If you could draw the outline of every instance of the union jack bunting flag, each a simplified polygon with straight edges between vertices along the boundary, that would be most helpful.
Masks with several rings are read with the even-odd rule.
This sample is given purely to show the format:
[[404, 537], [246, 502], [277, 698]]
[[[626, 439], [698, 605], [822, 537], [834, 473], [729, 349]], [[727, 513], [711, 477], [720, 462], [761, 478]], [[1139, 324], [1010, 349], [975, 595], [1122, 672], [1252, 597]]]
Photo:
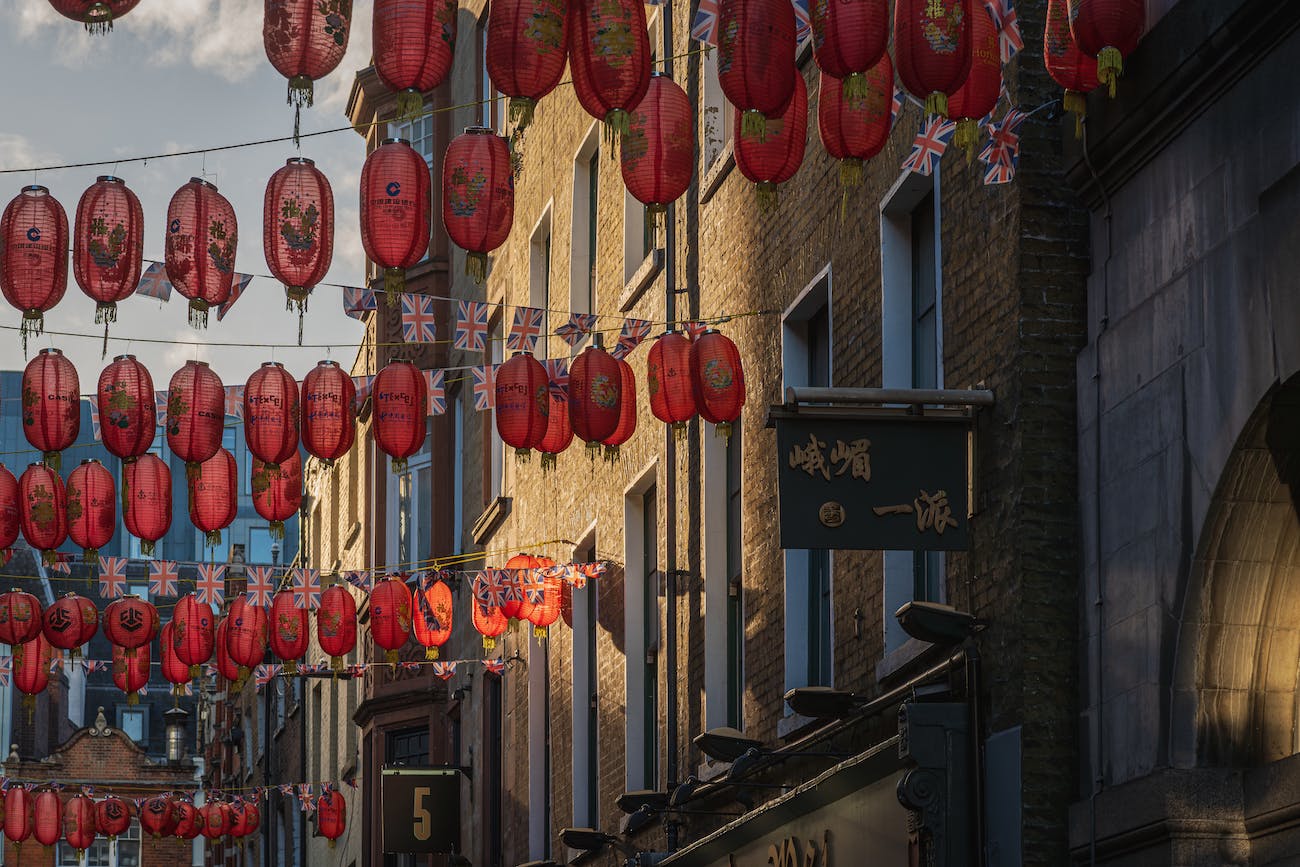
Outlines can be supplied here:
[[450, 679], [455, 673], [457, 663], [454, 661], [435, 661], [432, 665], [433, 674], [445, 681]]
[[711, 326], [707, 323], [700, 321], [688, 321], [683, 324], [683, 329], [685, 333], [691, 340], [695, 340], [709, 330]]
[[0, 687], [10, 687], [12, 669], [12, 656], [4, 656], [0, 658]]
[[915, 137], [911, 152], [901, 165], [903, 170], [927, 176], [931, 175], [939, 163], [956, 128], [956, 123], [938, 116], [929, 116]]
[[282, 669], [282, 664], [259, 664], [255, 670], [254, 678], [255, 686], [259, 688], [266, 686], [277, 676]]
[[794, 8], [796, 25], [796, 45], [801, 45], [811, 34], [811, 25], [809, 9], [809, 0], [792, 0], [792, 4]]
[[346, 315], [352, 318], [361, 320], [366, 312], [377, 310], [377, 298], [374, 290], [363, 288], [343, 288], [343, 308]]
[[247, 602], [253, 605], [266, 608], [272, 604], [275, 587], [274, 568], [261, 566], [259, 567], [252, 567], [247, 570]]
[[650, 334], [652, 323], [646, 320], [630, 318], [625, 320], [616, 344], [611, 353], [615, 358], [622, 359], [631, 354]]
[[167, 280], [164, 262], [151, 262], [144, 272], [134, 293], [164, 301], [169, 301], [173, 289], [172, 284]]
[[226, 416], [242, 420], [243, 418], [243, 408], [244, 386], [240, 385], [234, 386], [225, 386], [225, 392], [224, 411]]
[[156, 426], [163, 427], [166, 419], [168, 396], [168, 391], [155, 391], [156, 417]]
[[90, 411], [92, 426], [92, 437], [94, 441], [101, 441], [101, 428], [99, 415], [97, 401], [87, 401], [90, 405]]
[[13, 548], [0, 549], [0, 565], [7, 565], [12, 559], [15, 553]]
[[348, 571], [343, 573], [344, 580], [349, 584], [365, 592], [369, 591], [371, 584], [370, 577], [370, 573], [363, 571]]
[[301, 783], [298, 788], [298, 797], [302, 812], [309, 814], [314, 813], [316, 809], [316, 805], [312, 797], [312, 785], [309, 783]]
[[254, 275], [249, 274], [235, 273], [232, 283], [230, 295], [226, 302], [220, 305], [217, 311], [217, 321], [220, 322], [240, 298]]
[[366, 376], [352, 376], [356, 392], [355, 403], [359, 408], [369, 396], [372, 389], [374, 375], [368, 375]]
[[109, 661], [101, 660], [82, 659], [82, 668], [88, 673], [93, 673], [99, 670], [106, 670], [109, 666]]
[[521, 351], [534, 352], [545, 326], [545, 310], [532, 307], [517, 307], [514, 312], [513, 320], [507, 337], [506, 348], [512, 351]]
[[349, 777], [344, 780], [344, 783], [353, 789], [356, 789], [359, 785], [357, 777]]
[[280, 793], [284, 795], [292, 795], [294, 791], [294, 786], [290, 783], [286, 783], [284, 784], [280, 784], [278, 788]]
[[474, 406], [477, 411], [495, 409], [495, 376], [498, 365], [481, 365], [472, 368]]
[[196, 593], [197, 601], [220, 609], [224, 600], [226, 566], [218, 564], [214, 565], [200, 564], [197, 568]]
[[568, 321], [556, 329], [555, 334], [571, 347], [576, 346], [595, 326], [597, 319], [597, 315], [588, 313], [572, 313]]
[[534, 569], [522, 570], [521, 575], [525, 601], [535, 606], [540, 605], [545, 601], [546, 580], [540, 569]]
[[50, 662], [49, 669], [49, 673], [52, 675], [56, 675], [63, 664], [63, 658], [61, 657], [53, 657]]
[[563, 358], [545, 359], [544, 365], [548, 379], [550, 393], [555, 397], [561, 399], [567, 399], [570, 379], [568, 364], [568, 359]]
[[993, 19], [998, 35], [1000, 58], [1001, 63], [1005, 64], [1021, 50], [1024, 45], [1013, 0], [985, 0], [986, 9]]
[[717, 46], [717, 29], [719, 17], [718, 0], [700, 0], [696, 16], [691, 29], [691, 38], [708, 45]]
[[67, 575], [71, 575], [71, 566], [73, 555], [69, 553], [61, 552], [56, 552], [54, 563], [50, 567], [51, 571], [60, 574]]
[[487, 672], [499, 675], [503, 674], [505, 667], [505, 662], [501, 657], [494, 659], [486, 659], [482, 660], [484, 666]]
[[978, 158], [989, 167], [984, 176], [984, 185], [994, 185], [1007, 183], [1013, 180], [1018, 164], [1020, 137], [1017, 131], [1028, 115], [1019, 109], [1011, 108], [1000, 123], [988, 124], [990, 139]]
[[421, 664], [419, 662], [411, 661], [401, 661], [397, 663], [397, 667], [403, 671], [414, 672], [418, 672]]
[[176, 561], [162, 560], [150, 560], [149, 565], [149, 591], [152, 597], [176, 597], [179, 577], [178, 567]]
[[436, 326], [434, 310], [434, 299], [426, 295], [402, 293], [401, 300], [402, 341], [406, 343], [436, 343]]
[[312, 568], [298, 568], [293, 571], [293, 595], [295, 607], [302, 609], [315, 610], [319, 608], [321, 597], [321, 583], [320, 570]]
[[465, 351], [484, 351], [489, 325], [489, 308], [486, 303], [474, 301], [459, 301], [456, 325], [454, 336], [454, 347]]
[[521, 571], [512, 569], [488, 570], [496, 574], [501, 588], [501, 604], [516, 602], [521, 603], [525, 601], [524, 584]]
[[445, 414], [447, 409], [445, 385], [445, 372], [440, 369], [423, 371], [429, 392], [428, 415], [432, 416]]
[[499, 608], [504, 604], [506, 590], [499, 570], [488, 569], [477, 572], [474, 579], [473, 591], [476, 600], [483, 609], [495, 607]]
[[891, 120], [890, 127], [891, 131], [903, 106], [905, 94], [901, 87], [896, 86], [891, 101]]
[[127, 558], [111, 556], [107, 557], [101, 556], [99, 560], [99, 586], [101, 598], [120, 598], [124, 593], [127, 577], [126, 573], [127, 565]]

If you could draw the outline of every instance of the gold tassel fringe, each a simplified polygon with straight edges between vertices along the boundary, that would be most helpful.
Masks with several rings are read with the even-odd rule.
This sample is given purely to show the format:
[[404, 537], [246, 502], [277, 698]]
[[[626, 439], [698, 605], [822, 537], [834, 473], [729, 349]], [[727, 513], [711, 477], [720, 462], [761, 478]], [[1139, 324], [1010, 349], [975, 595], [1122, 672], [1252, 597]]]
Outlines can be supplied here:
[[622, 137], [627, 135], [630, 131], [630, 113], [623, 109], [613, 109], [605, 115], [604, 122], [603, 136], [605, 141], [610, 147], [611, 156], [614, 155], [614, 146], [619, 144]]
[[488, 262], [488, 258], [486, 253], [474, 252], [467, 252], [465, 273], [477, 284], [482, 284], [486, 277]]
[[396, 308], [400, 302], [400, 294], [406, 289], [405, 276], [405, 269], [391, 267], [384, 270], [384, 290], [386, 294], [386, 303], [389, 309]]
[[979, 138], [979, 122], [974, 119], [962, 119], [957, 121], [952, 143], [965, 152], [968, 166], [972, 163], [976, 146]]
[[742, 113], [741, 135], [748, 139], [756, 139], [761, 142], [765, 140], [766, 132], [766, 118], [762, 113], [749, 108]]
[[777, 185], [769, 181], [765, 181], [755, 184], [758, 204], [760, 212], [766, 213], [776, 208], [779, 202], [779, 193]]
[[933, 115], [946, 118], [948, 113], [948, 98], [947, 94], [941, 91], [934, 91], [927, 96], [924, 109], [927, 116]]
[[522, 130], [532, 122], [536, 105], [536, 100], [526, 97], [511, 97], [509, 101], [509, 118], [515, 125], [517, 129]]
[[57, 473], [61, 471], [61, 452], [57, 451], [50, 451], [43, 454], [43, 459], [44, 463]]
[[1107, 46], [1101, 50], [1097, 57], [1098, 69], [1098, 78], [1100, 82], [1107, 85], [1109, 96], [1113, 99], [1116, 95], [1116, 83], [1123, 70], [1123, 57], [1117, 48]]
[[859, 72], [853, 72], [842, 81], [842, 95], [845, 101], [854, 101], [866, 99], [870, 93], [865, 73]]
[[285, 535], [285, 527], [283, 521], [271, 521], [269, 527], [269, 535], [274, 539], [283, 540]]
[[438, 657], [438, 650], [437, 646], [431, 646], [425, 648], [425, 660], [436, 660]]
[[1086, 117], [1087, 109], [1086, 94], [1066, 89], [1062, 100], [1064, 110], [1075, 115], [1075, 136], [1077, 140], [1081, 140], [1083, 136], [1083, 124]]
[[424, 101], [422, 93], [413, 89], [407, 89], [398, 93], [396, 102], [397, 122], [418, 120], [422, 115], [424, 108]]
[[196, 329], [207, 329], [209, 320], [209, 303], [201, 299], [192, 299], [189, 304], [189, 311], [188, 320], [190, 325]]
[[44, 322], [42, 311], [33, 309], [24, 311], [20, 329], [20, 333], [25, 357], [26, 357], [29, 337], [38, 337], [42, 335]]

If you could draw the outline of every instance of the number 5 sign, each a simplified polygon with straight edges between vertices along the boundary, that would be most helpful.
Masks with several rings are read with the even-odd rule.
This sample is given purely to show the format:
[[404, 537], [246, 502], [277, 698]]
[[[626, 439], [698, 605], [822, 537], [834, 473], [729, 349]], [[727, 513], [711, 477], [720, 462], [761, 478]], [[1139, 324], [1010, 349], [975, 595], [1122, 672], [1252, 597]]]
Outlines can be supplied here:
[[454, 768], [417, 768], [404, 767], [382, 770], [382, 809], [383, 849], [384, 853], [446, 853], [459, 851], [461, 772]]

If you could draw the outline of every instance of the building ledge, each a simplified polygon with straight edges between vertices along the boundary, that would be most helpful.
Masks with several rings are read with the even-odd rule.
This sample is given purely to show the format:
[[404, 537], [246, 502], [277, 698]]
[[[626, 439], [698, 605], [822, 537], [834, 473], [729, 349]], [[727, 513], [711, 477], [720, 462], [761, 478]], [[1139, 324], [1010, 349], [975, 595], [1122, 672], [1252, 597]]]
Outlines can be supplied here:
[[498, 496], [489, 503], [471, 527], [471, 537], [476, 544], [481, 544], [492, 535], [510, 513], [512, 500], [508, 497]]
[[885, 655], [876, 666], [876, 677], [878, 682], [883, 682], [911, 672], [914, 669], [920, 667], [916, 664], [929, 650], [934, 649], [934, 645], [914, 638], [909, 638], [905, 643]]
[[821, 720], [796, 714], [791, 714], [781, 718], [777, 725], [777, 735], [783, 740], [791, 740], [826, 724], [827, 720]]
[[627, 312], [634, 306], [663, 270], [665, 257], [663, 248], [655, 248], [646, 257], [626, 285], [619, 298], [618, 306], [621, 312]]
[[700, 204], [705, 204], [710, 200], [720, 187], [735, 165], [734, 148], [734, 137], [727, 139], [719, 153], [715, 157], [700, 183], [699, 200]]

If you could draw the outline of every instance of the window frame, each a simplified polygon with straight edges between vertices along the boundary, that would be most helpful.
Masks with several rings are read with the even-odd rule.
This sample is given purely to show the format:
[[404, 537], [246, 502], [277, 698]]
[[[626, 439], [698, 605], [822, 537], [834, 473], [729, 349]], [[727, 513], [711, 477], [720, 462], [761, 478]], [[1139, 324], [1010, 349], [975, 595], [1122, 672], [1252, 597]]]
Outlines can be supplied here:
[[[657, 647], [659, 620], [657, 577], [652, 588], [646, 566], [652, 562], [658, 567], [657, 544], [657, 502], [655, 552], [653, 560], [646, 558], [646, 498], [652, 492], [657, 491], [657, 461], [652, 461], [624, 491], [624, 609], [624, 635], [628, 652], [626, 658], [625, 766], [627, 791], [656, 788], [661, 764], [657, 716], [660, 690], [656, 660], [648, 658], [650, 648]], [[646, 721], [652, 717], [655, 723], [647, 728]]]

